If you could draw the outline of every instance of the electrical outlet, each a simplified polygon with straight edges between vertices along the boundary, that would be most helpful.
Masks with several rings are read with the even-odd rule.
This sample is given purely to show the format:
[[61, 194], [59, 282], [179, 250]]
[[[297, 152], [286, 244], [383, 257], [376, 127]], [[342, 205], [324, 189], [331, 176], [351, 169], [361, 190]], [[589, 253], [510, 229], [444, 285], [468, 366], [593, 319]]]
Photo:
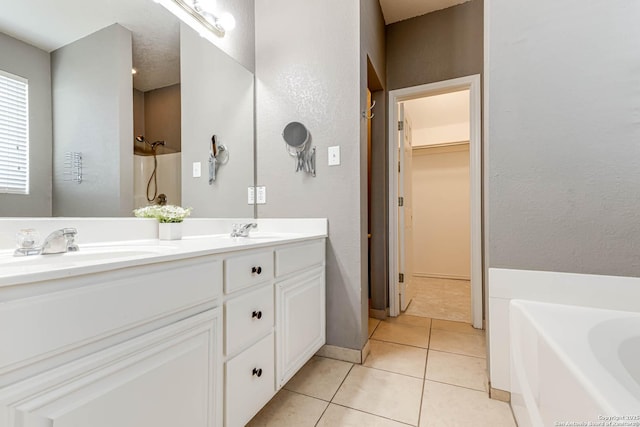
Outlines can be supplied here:
[[254, 204], [255, 202], [255, 187], [251, 186], [249, 187], [248, 188], [248, 204]]
[[192, 174], [193, 178], [197, 178], [201, 177], [201, 162], [193, 162], [193, 170]]
[[257, 204], [266, 204], [266, 187], [264, 186], [258, 186], [260, 187], [256, 187], [256, 194]]
[[329, 166], [333, 166], [340, 165], [340, 146], [331, 146], [333, 147], [328, 147], [328, 164]]

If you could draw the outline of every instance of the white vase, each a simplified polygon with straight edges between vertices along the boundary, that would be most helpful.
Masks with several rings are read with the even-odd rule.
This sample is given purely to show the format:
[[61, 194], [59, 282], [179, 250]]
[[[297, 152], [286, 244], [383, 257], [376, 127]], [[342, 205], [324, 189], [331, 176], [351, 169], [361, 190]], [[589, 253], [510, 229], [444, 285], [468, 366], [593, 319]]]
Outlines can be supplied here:
[[182, 223], [159, 223], [159, 231], [158, 235], [160, 240], [180, 240], [182, 237]]

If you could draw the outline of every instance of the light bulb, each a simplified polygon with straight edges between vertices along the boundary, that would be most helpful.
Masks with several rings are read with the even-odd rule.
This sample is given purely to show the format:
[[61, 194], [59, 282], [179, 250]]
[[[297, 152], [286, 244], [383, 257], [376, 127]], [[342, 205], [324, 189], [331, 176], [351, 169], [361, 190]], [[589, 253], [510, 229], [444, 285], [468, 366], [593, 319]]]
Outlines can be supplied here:
[[228, 12], [223, 12], [219, 17], [216, 22], [217, 25], [221, 27], [226, 31], [230, 31], [234, 29], [236, 26], [236, 21], [232, 14]]

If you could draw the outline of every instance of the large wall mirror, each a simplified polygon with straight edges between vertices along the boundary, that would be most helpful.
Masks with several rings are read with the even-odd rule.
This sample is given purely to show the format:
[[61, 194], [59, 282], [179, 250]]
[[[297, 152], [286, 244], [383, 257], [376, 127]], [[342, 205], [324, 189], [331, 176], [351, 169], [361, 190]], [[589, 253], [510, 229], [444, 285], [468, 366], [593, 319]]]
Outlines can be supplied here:
[[[0, 116], [0, 163], [16, 162], [16, 172], [9, 171], [7, 180], [28, 187], [28, 194], [17, 188], [0, 185], [0, 216], [70, 216], [131, 216], [134, 208], [163, 201], [193, 208], [193, 217], [253, 217], [255, 207], [247, 203], [247, 187], [254, 186], [254, 77], [252, 73], [153, 0], [117, 0], [94, 2], [82, 0], [0, 0], [0, 109], [3, 95], [11, 113]], [[2, 92], [2, 76], [9, 86], [13, 80], [27, 83], [28, 124], [22, 133], [6, 130], [20, 125], [13, 122], [12, 97]], [[218, 153], [224, 145], [224, 157], [212, 162], [212, 138], [215, 134]], [[28, 137], [28, 148], [22, 148], [13, 140]], [[28, 162], [20, 163], [20, 155], [24, 155]]]

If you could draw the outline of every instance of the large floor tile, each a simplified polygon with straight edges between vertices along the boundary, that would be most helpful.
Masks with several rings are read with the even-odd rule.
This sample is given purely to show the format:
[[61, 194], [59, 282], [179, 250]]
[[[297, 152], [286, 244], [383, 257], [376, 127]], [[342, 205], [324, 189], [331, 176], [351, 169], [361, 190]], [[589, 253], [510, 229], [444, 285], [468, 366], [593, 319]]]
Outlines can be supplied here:
[[464, 426], [485, 427], [516, 427], [515, 423], [508, 403], [490, 399], [487, 393], [450, 385], [433, 382], [426, 380], [424, 388], [424, 394], [420, 419], [420, 427], [460, 427]]
[[470, 323], [453, 321], [443, 320], [437, 319], [433, 319], [432, 324], [432, 329], [445, 330], [455, 332], [465, 333], [479, 335], [484, 335], [485, 331], [481, 329], [475, 329]]
[[379, 325], [380, 321], [379, 319], [368, 318], [368, 337], [372, 337], [371, 336], [374, 332], [377, 326]]
[[372, 339], [425, 348], [429, 346], [429, 327], [414, 326], [400, 323], [391, 323], [384, 321], [379, 324], [371, 338]]
[[404, 424], [363, 412], [333, 404], [330, 404], [316, 427], [403, 427], [407, 426]]
[[339, 387], [353, 365], [353, 364], [346, 362], [327, 358], [314, 356], [283, 388], [327, 401], [332, 399]]
[[466, 355], [478, 357], [486, 358], [486, 345], [484, 335], [479, 335], [456, 332], [435, 329], [431, 331], [430, 349]]
[[431, 326], [431, 319], [427, 317], [416, 316], [404, 314], [399, 315], [401, 316], [395, 317], [388, 317], [384, 322], [393, 323], [397, 323], [428, 328]]
[[328, 405], [328, 402], [285, 390], [281, 390], [247, 425], [247, 427], [313, 427], [318, 421]]
[[471, 388], [481, 391], [487, 391], [486, 359], [431, 350], [429, 352], [426, 373], [426, 379]]
[[420, 348], [374, 340], [370, 340], [370, 353], [365, 362], [364, 366], [375, 368], [424, 379], [425, 366], [427, 358], [427, 350]]
[[420, 410], [421, 392], [423, 380], [402, 375], [355, 365], [340, 388], [333, 400], [334, 403], [412, 425], [417, 425]]
[[471, 293], [470, 282], [465, 280], [458, 280], [418, 277], [412, 277], [414, 288], [414, 294], [412, 300], [407, 309], [406, 314], [426, 317], [456, 321], [467, 322], [471, 322]]

